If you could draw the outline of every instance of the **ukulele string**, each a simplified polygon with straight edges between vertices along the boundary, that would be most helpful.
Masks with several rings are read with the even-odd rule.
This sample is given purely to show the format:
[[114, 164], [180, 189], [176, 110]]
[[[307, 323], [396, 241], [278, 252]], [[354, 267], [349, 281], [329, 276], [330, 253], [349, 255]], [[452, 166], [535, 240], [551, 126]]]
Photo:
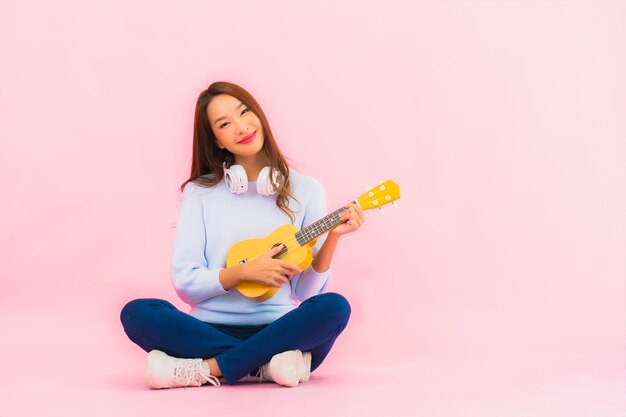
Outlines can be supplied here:
[[[285, 242], [280, 242], [285, 246], [285, 250], [288, 252], [299, 247], [303, 247], [295, 237], [296, 234], [294, 234], [294, 238], [287, 239]], [[371, 191], [372, 195], [363, 198], [363, 202], [361, 199], [357, 199], [357, 204], [362, 207], [362, 203], [368, 199], [368, 198], [372, 198], [378, 194], [383, 192], [383, 190], [377, 190], [375, 191]], [[266, 251], [264, 251], [252, 256], [250, 260], [253, 260], [262, 255]], [[346, 221], [342, 221], [328, 230], [328, 231], [342, 223], [346, 223]], [[341, 210], [341, 208], [338, 210], [337, 211]], [[302, 230], [307, 229], [303, 228]], [[310, 225], [306, 227], [310, 227]]]
[[[295, 233], [293, 238], [288, 239], [281, 243], [285, 246], [285, 250], [288, 252], [299, 247], [302, 247], [306, 245], [301, 245], [297, 238]], [[345, 212], [345, 205], [330, 215], [337, 213], [339, 215]], [[347, 221], [341, 221], [324, 232], [319, 234], [318, 237], [335, 227]], [[266, 252], [264, 251], [257, 254], [250, 258], [253, 260], [264, 253]], [[357, 202], [360, 206], [361, 204], [357, 198]], [[312, 225], [310, 225], [302, 229], [303, 230]], [[319, 231], [318, 229], [314, 231]]]
[[[288, 239], [284, 242], [280, 242], [285, 246], [285, 250], [288, 252], [299, 247], [303, 247], [295, 237], [295, 233], [293, 238]], [[369, 199], [373, 199], [379, 194], [384, 194], [384, 190], [377, 189], [371, 191], [365, 196], [356, 200], [357, 204], [361, 207], [365, 201]], [[262, 255], [266, 251], [264, 251], [252, 256], [250, 260], [253, 260]], [[343, 221], [333, 227], [333, 228], [341, 224], [347, 221]], [[385, 201], [381, 206], [387, 204]], [[336, 210], [338, 211], [342, 209]], [[306, 227], [310, 227], [310, 225]], [[303, 230], [307, 228], [303, 228]]]
[[[305, 245], [301, 245], [295, 236], [297, 234], [294, 234], [294, 238], [290, 238], [286, 240], [283, 242], [279, 242], [286, 247], [285, 248], [286, 252], [288, 252], [297, 248], [306, 246], [306, 242]], [[263, 251], [251, 257], [250, 260], [253, 260], [265, 253], [267, 251]], [[341, 221], [343, 222], [338, 223], [335, 227], [342, 223], [345, 223], [345, 221]]]
[[[386, 194], [386, 188], [377, 188], [371, 190], [365, 195], [361, 198], [359, 198], [355, 201], [359, 207], [362, 207], [365, 202], [369, 200], [375, 200], [379, 197], [379, 193], [382, 197], [382, 195]], [[287, 240], [288, 243], [283, 242], [287, 251], [291, 250], [298, 247], [298, 246], [302, 247], [299, 242], [296, 237], [296, 239]], [[339, 215], [343, 213], [346, 206], [345, 206], [333, 212]], [[387, 201], [389, 197], [387, 193], [387, 198], [383, 200], [383, 204], [378, 207], [380, 207], [392, 201], [391, 200]], [[340, 224], [348, 222], [346, 221], [341, 221], [341, 222], [322, 233], [320, 235], [327, 232]], [[260, 256], [262, 254], [259, 254], [254, 257]], [[310, 227], [310, 225], [306, 227]]]

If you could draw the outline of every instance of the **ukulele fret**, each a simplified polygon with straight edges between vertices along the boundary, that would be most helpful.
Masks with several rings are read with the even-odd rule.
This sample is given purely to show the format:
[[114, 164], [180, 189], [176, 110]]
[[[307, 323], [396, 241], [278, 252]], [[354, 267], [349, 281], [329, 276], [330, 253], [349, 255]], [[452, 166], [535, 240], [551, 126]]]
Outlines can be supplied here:
[[295, 234], [297, 240], [301, 247], [340, 224], [341, 222], [340, 214], [347, 210], [345, 207], [341, 208], [306, 227]]

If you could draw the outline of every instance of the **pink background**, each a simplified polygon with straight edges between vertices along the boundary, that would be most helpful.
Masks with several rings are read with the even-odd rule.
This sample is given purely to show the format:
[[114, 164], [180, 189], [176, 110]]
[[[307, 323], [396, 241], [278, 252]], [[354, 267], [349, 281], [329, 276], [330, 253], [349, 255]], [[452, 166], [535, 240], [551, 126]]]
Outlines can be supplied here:
[[[522, 416], [623, 416], [626, 411], [625, 217], [626, 157], [626, 4], [622, 1], [138, 1], [4, 1], [0, 1], [0, 188], [2, 195], [0, 249], [0, 364], [1, 368], [0, 415], [163, 415], [213, 413], [256, 415]], [[367, 213], [367, 223], [357, 235], [347, 236], [335, 256], [332, 290], [345, 294], [354, 306], [351, 323], [326, 362], [308, 383], [290, 391], [270, 384], [148, 392], [142, 381], [145, 353], [126, 339], [118, 319], [120, 307], [135, 297], [162, 297], [183, 308], [169, 281], [169, 266], [180, 195], [177, 188], [189, 172], [193, 110], [198, 93], [216, 80], [230, 80], [249, 90], [263, 106], [278, 141], [296, 169], [319, 179], [327, 188], [329, 209], [335, 209], [381, 179], [394, 179], [401, 187], [400, 209]]]

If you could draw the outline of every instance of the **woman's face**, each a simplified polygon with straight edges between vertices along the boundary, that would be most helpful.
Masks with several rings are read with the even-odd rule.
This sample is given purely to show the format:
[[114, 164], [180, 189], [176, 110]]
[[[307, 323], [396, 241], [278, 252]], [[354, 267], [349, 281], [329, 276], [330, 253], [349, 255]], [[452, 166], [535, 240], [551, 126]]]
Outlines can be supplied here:
[[217, 146], [221, 149], [226, 149], [236, 156], [240, 156], [244, 157], [256, 155], [263, 147], [264, 140], [262, 124], [259, 118], [244, 104], [238, 99], [232, 96], [224, 94], [221, 94], [214, 97], [207, 107], [207, 116], [213, 132], [217, 140]]

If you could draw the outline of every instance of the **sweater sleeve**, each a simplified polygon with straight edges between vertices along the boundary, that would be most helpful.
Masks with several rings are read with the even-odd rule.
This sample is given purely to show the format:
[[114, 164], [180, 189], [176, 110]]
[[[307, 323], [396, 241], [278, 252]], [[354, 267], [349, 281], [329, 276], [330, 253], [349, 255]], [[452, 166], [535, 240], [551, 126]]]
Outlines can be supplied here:
[[173, 256], [171, 268], [171, 276], [174, 287], [179, 297], [188, 304], [196, 304], [216, 296], [222, 295], [228, 292], [223, 288], [219, 279], [219, 273], [222, 268], [209, 268], [205, 254], [206, 242], [206, 232], [203, 214], [203, 205], [201, 195], [201, 187], [191, 182], [185, 186], [175, 235]]
[[[324, 292], [328, 284], [330, 277], [331, 267], [323, 272], [317, 272], [311, 266], [297, 276], [295, 276], [291, 279], [292, 293], [298, 300], [303, 301], [313, 296]], [[311, 197], [307, 204], [303, 222], [304, 227], [320, 219], [326, 215], [326, 199], [325, 190], [319, 182], [314, 181], [312, 188]], [[312, 248], [314, 258], [326, 239], [327, 233], [318, 238], [316, 243]]]

